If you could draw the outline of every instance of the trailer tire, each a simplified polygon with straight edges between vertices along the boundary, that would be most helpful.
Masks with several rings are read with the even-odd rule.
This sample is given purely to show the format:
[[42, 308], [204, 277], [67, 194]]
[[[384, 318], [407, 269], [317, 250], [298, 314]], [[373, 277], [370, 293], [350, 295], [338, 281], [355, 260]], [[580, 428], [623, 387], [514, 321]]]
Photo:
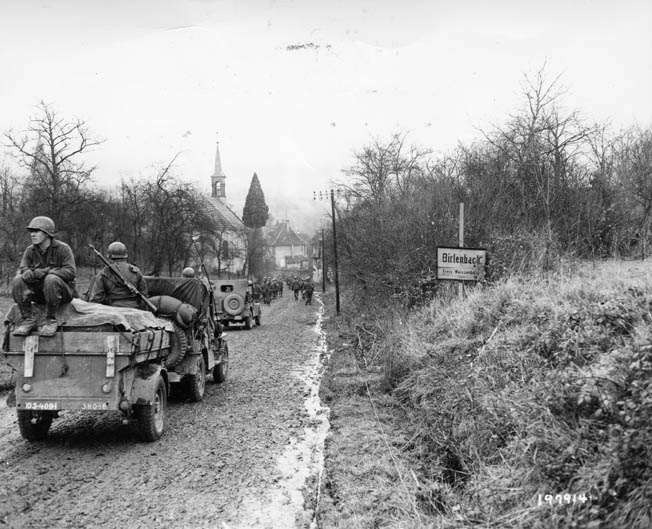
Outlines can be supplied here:
[[193, 402], [198, 402], [202, 401], [204, 396], [206, 383], [206, 364], [202, 353], [197, 358], [197, 373], [189, 375], [186, 380], [188, 397]]
[[[21, 435], [26, 441], [39, 441], [44, 439], [47, 435], [53, 419], [53, 414], [48, 411], [39, 411], [18, 409], [17, 414], [18, 424]], [[35, 418], [35, 422], [31, 421]]]
[[165, 423], [167, 407], [167, 393], [165, 380], [159, 375], [153, 400], [152, 405], [138, 405], [135, 410], [139, 435], [143, 441], [148, 442], [157, 441], [162, 435], [165, 427]]
[[221, 359], [220, 363], [215, 365], [212, 370], [213, 378], [213, 383], [221, 383], [225, 381], [228, 375], [228, 364], [229, 360], [228, 355], [228, 344], [224, 342], [224, 345], [220, 352], [221, 352]]

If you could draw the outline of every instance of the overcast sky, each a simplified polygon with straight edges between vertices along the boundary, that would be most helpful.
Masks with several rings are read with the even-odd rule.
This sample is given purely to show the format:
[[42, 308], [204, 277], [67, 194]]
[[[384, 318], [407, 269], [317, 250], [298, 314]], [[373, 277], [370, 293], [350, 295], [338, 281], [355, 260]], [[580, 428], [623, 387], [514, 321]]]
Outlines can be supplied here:
[[242, 0], [0, 0], [0, 131], [24, 129], [42, 99], [64, 116], [85, 119], [95, 136], [107, 139], [90, 157], [99, 165], [94, 178], [102, 186], [152, 174], [179, 153], [174, 173], [208, 191], [217, 139], [227, 180], [227, 198], [239, 215], [254, 171], [258, 175], [273, 216], [287, 217], [300, 229], [307, 213], [325, 213], [327, 204], [314, 204], [311, 192], [324, 188], [352, 163], [352, 154], [374, 138], [387, 139], [394, 132], [407, 132], [409, 142], [441, 152], [479, 137], [477, 129], [500, 121], [519, 106], [523, 74], [534, 74], [545, 62], [552, 78], [561, 73], [568, 107], [580, 109], [589, 120], [610, 121], [617, 127], [652, 123], [652, 0], [445, 1], [387, 0], [298, 1]]

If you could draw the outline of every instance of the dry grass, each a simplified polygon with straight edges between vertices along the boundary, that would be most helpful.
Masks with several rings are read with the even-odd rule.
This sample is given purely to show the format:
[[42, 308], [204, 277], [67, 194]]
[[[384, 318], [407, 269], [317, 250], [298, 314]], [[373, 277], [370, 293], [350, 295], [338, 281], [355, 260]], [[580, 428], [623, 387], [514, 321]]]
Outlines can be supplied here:
[[[652, 265], [648, 262], [611, 262], [533, 279], [513, 278], [494, 286], [474, 289], [463, 299], [436, 302], [410, 317], [398, 350], [391, 351], [392, 365], [410, 366], [399, 371], [395, 393], [414, 414], [413, 432], [422, 465], [421, 474], [434, 492], [428, 503], [439, 525], [454, 527], [545, 527], [599, 524], [636, 527], [633, 520], [641, 520], [641, 528], [652, 514], [651, 426], [652, 394], [652, 348], [649, 327], [652, 322]], [[538, 505], [539, 494], [585, 494], [591, 500], [549, 507]]]

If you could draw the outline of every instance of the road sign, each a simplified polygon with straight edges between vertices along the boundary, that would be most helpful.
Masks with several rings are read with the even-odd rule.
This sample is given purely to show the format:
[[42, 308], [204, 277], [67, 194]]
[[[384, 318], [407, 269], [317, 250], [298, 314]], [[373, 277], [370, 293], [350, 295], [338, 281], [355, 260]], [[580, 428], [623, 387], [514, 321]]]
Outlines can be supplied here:
[[486, 273], [487, 253], [486, 249], [443, 247], [437, 247], [437, 279], [465, 281], [478, 281], [483, 279]]

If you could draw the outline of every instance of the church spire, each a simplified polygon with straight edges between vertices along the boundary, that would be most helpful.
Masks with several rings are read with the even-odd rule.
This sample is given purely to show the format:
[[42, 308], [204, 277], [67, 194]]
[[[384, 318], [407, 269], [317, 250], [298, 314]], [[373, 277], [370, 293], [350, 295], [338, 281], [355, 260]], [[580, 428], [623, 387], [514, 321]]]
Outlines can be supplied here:
[[225, 182], [226, 176], [222, 171], [220, 155], [219, 148], [219, 142], [216, 142], [216, 146], [215, 165], [213, 174], [211, 176], [211, 181], [212, 197], [222, 198], [226, 198], [225, 191]]

